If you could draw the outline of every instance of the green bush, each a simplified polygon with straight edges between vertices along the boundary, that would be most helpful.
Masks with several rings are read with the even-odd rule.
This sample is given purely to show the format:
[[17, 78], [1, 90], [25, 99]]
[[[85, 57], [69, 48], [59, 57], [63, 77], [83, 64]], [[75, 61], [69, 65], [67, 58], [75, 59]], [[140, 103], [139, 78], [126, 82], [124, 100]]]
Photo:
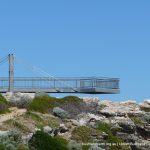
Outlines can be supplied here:
[[132, 121], [133, 121], [135, 125], [144, 125], [144, 123], [141, 118], [140, 118], [136, 116], [131, 116], [133, 117], [130, 117]]
[[97, 129], [108, 134], [108, 137], [105, 141], [105, 143], [108, 143], [113, 145], [109, 146], [110, 150], [130, 150], [132, 149], [128, 146], [123, 146], [118, 144], [123, 143], [125, 142], [120, 138], [114, 135], [114, 133], [115, 133], [121, 129], [119, 128], [114, 128], [112, 131], [111, 125], [106, 123], [101, 122], [98, 124], [98, 128]]
[[150, 124], [150, 113], [147, 113], [143, 115], [143, 120], [149, 124]]
[[58, 100], [56, 98], [47, 96], [37, 96], [39, 97], [35, 97], [32, 101], [33, 102], [30, 102], [27, 108], [29, 110], [35, 111], [43, 113], [49, 113], [50, 109], [51, 109], [56, 106], [58, 105]]
[[110, 134], [108, 137], [107, 141], [105, 142], [108, 143], [113, 144], [109, 147], [110, 149], [111, 150], [131, 150], [130, 146], [125, 145], [121, 145], [119, 144], [124, 143], [124, 141], [118, 137], [116, 136], [114, 136]]
[[54, 138], [48, 135], [48, 134], [41, 131], [37, 131], [32, 137], [29, 141], [29, 149], [32, 150], [67, 150], [67, 142], [63, 139], [59, 137], [56, 137]]
[[83, 112], [85, 112], [86, 109], [87, 111], [85, 102], [83, 102], [83, 99], [78, 98], [80, 97], [74, 96], [67, 96], [59, 100], [59, 107], [65, 110], [69, 113], [70, 117], [74, 118], [75, 117], [79, 114]]
[[28, 147], [24, 145], [20, 145], [17, 149], [18, 150], [29, 150], [29, 148]]
[[69, 150], [82, 150], [82, 145], [81, 144], [76, 142], [76, 141], [71, 140], [68, 144], [68, 146], [67, 146]]
[[53, 128], [55, 128], [59, 127], [60, 123], [58, 119], [53, 117], [50, 115], [46, 115], [39, 113], [28, 111], [25, 113], [25, 118], [28, 119], [32, 119], [35, 123], [35, 125], [36, 127], [41, 129], [45, 126], [49, 126]]
[[78, 103], [83, 102], [83, 99], [80, 98], [76, 96], [67, 96], [63, 98], [61, 98], [61, 102], [64, 103], [70, 103], [68, 102]]
[[73, 130], [72, 135], [72, 137], [71, 138], [76, 141], [79, 142], [88, 143], [89, 142], [93, 142], [92, 134], [93, 135], [97, 136], [97, 137], [101, 135], [101, 132], [98, 130], [84, 126], [80, 126], [78, 127], [77, 127]]
[[101, 122], [99, 123], [98, 124], [98, 128], [97, 129], [108, 134], [110, 134], [111, 125], [110, 125], [106, 123]]
[[28, 110], [35, 111], [43, 113], [48, 113], [53, 111], [51, 110], [55, 107], [59, 107], [63, 109], [69, 113], [70, 115], [74, 116], [82, 112], [84, 109], [85, 104], [82, 99], [79, 98], [75, 96], [69, 96], [62, 98], [59, 99], [54, 97], [51, 97], [47, 95], [44, 95], [40, 96], [36, 96], [29, 104], [27, 108]]
[[0, 143], [0, 150], [6, 150], [6, 148], [4, 144]]
[[1, 114], [5, 113], [9, 111], [8, 108], [8, 103], [6, 99], [0, 94], [0, 114]]

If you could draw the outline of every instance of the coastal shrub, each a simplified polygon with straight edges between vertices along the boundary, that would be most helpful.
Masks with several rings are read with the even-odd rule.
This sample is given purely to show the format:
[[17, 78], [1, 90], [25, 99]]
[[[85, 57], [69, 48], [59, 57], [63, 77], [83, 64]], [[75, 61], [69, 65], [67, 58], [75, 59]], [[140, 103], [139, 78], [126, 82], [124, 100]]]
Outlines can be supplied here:
[[15, 129], [21, 132], [26, 133], [30, 132], [30, 129], [23, 124], [19, 121], [11, 119], [10, 119], [6, 121], [5, 120], [4, 124], [9, 126], [10, 127]]
[[27, 108], [28, 110], [35, 111], [43, 113], [49, 113], [51, 108], [52, 110], [53, 108], [54, 107], [58, 105], [58, 101], [57, 98], [46, 96], [37, 96], [39, 97], [35, 97], [31, 102], [31, 104], [30, 102]]
[[72, 132], [72, 137], [70, 138], [78, 142], [88, 143], [89, 142], [93, 142], [92, 134], [93, 135], [97, 136], [97, 137], [101, 135], [102, 132], [101, 132], [98, 130], [85, 126], [78, 126], [80, 127], [76, 127]]
[[66, 149], [68, 144], [68, 141], [61, 136], [58, 135], [52, 138], [56, 141], [56, 143], [60, 144], [62, 148]]
[[133, 121], [135, 125], [144, 125], [144, 123], [141, 118], [140, 118], [136, 116], [131, 116], [133, 117], [130, 117], [132, 121]]
[[60, 117], [61, 119], [65, 119], [69, 117], [69, 116], [68, 112], [64, 110], [59, 107], [54, 107], [53, 110], [54, 115]]
[[150, 123], [150, 113], [146, 113], [146, 115], [145, 113], [143, 117], [144, 121], [146, 121], [149, 125]]
[[91, 145], [82, 145], [82, 150], [89, 150], [90, 146]]
[[62, 98], [61, 97], [62, 103], [70, 103], [68, 102], [78, 103], [83, 102], [83, 99], [80, 98], [76, 96], [67, 96]]
[[8, 108], [8, 103], [6, 99], [0, 94], [0, 114], [1, 114], [5, 113], [9, 111]]
[[60, 99], [59, 103], [59, 107], [65, 110], [69, 113], [70, 117], [73, 118], [77, 116], [79, 114], [86, 111], [87, 110], [86, 103], [83, 101], [84, 100], [76, 96], [67, 96], [65, 97], [61, 99]]
[[5, 146], [5, 150], [16, 150], [21, 143], [22, 141], [21, 140], [21, 136], [20, 132], [17, 131], [17, 130], [13, 130], [11, 131], [5, 132], [0, 135], [0, 139], [1, 147], [4, 148]]
[[0, 150], [6, 150], [6, 148], [4, 144], [0, 143]]
[[99, 122], [101, 123], [98, 123], [98, 125], [97, 129], [108, 134], [108, 136], [105, 140], [104, 142], [107, 144], [108, 143], [112, 145], [109, 146], [110, 150], [131, 150], [130, 146], [126, 146], [118, 145], [125, 142], [120, 138], [114, 135], [115, 134], [117, 133], [114, 133], [118, 131], [116, 130], [120, 131], [120, 128], [119, 127], [117, 128], [112, 129], [111, 125], [103, 122]]
[[8, 104], [7, 100], [5, 98], [1, 93], [0, 96], [0, 101], [6, 104]]
[[65, 141], [65, 140], [59, 137], [59, 138], [56, 137], [54, 138], [50, 136], [46, 133], [45, 133], [42, 131], [37, 131], [32, 137], [29, 141], [28, 143], [29, 147], [30, 150], [67, 150], [67, 148], [64, 141]]
[[81, 144], [76, 142], [77, 141], [71, 140], [68, 144], [67, 146], [68, 150], [82, 150], [82, 145]]
[[35, 121], [42, 122], [44, 121], [40, 115], [30, 111], [27, 111], [25, 114], [26, 119], [27, 118], [30, 118]]
[[107, 143], [111, 144], [109, 147], [110, 150], [131, 150], [131, 147], [127, 145], [122, 145], [120, 144], [125, 142], [120, 138], [111, 134], [108, 136], [108, 138], [106, 142]]
[[111, 125], [108, 124], [103, 122], [99, 122], [98, 125], [97, 129], [108, 134], [110, 134]]
[[22, 145], [21, 145], [16, 149], [19, 150], [29, 150], [28, 146]]
[[51, 114], [54, 107], [59, 107], [63, 109], [68, 112], [71, 116], [75, 116], [79, 114], [85, 110], [84, 108], [85, 106], [85, 102], [84, 104], [83, 99], [78, 98], [80, 97], [72, 96], [67, 96], [63, 98], [59, 98], [51, 97], [47, 95], [43, 95], [45, 96], [36, 96], [29, 104], [27, 109], [33, 111], [35, 111], [43, 113], [47, 113], [51, 112]]
[[40, 129], [41, 129], [45, 126], [49, 126], [53, 128], [55, 128], [59, 127], [60, 122], [58, 121], [60, 120], [48, 114], [42, 114], [38, 112], [34, 112], [28, 111], [24, 114], [24, 116], [28, 121], [28, 119], [32, 119], [34, 122], [36, 127]]

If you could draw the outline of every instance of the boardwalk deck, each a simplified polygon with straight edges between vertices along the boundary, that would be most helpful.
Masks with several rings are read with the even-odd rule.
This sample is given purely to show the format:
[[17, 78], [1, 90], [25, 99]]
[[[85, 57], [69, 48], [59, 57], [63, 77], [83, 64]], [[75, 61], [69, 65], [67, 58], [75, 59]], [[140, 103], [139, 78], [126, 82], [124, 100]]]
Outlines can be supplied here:
[[[114, 94], [119, 93], [120, 89], [119, 88], [119, 79], [115, 78], [99, 78], [95, 77], [83, 78], [69, 78], [71, 77], [66, 78], [58, 77], [60, 78], [46, 77], [16, 77], [13, 80], [12, 92], [19, 92], [34, 93], [38, 92], [55, 93], [77, 93], [96, 94]], [[0, 80], [0, 92], [3, 93], [8, 92], [9, 90], [9, 78], [3, 77], [1, 77]]]

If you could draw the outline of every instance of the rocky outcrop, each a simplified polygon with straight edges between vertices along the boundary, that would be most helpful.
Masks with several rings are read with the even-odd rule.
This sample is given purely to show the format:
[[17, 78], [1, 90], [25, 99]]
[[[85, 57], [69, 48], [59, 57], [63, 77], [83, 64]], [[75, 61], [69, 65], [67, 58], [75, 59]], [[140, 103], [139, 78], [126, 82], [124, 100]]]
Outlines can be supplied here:
[[33, 93], [19, 93], [21, 92], [17, 93], [8, 92], [5, 94], [2, 95], [6, 98], [6, 100], [10, 102], [11, 100], [11, 102], [16, 101], [20, 101], [24, 99], [28, 99], [32, 100], [35, 96], [35, 94]]
[[144, 100], [144, 102], [139, 104], [139, 105], [142, 110], [150, 112], [150, 99], [146, 100]]
[[[85, 142], [107, 143], [111, 141], [115, 142], [130, 143], [129, 149], [135, 149], [146, 150], [150, 149], [150, 111], [149, 113], [150, 105], [150, 100], [146, 100], [142, 103], [138, 104], [135, 100], [130, 100], [123, 102], [114, 102], [107, 100], [100, 100], [97, 98], [83, 98], [83, 104], [87, 107], [84, 107], [85, 111], [78, 112], [73, 115], [70, 114], [71, 111], [63, 108], [69, 108], [69, 106], [76, 109], [81, 104], [75, 105], [74, 103], [66, 107], [60, 107], [64, 104], [57, 106], [53, 107], [49, 114], [44, 114], [36, 112], [29, 112], [25, 109], [19, 109], [15, 107], [9, 108], [10, 112], [6, 114], [0, 116], [0, 124], [1, 128], [0, 134], [0, 138], [4, 136], [9, 136], [10, 132], [9, 133], [10, 128], [12, 129], [16, 126], [22, 131], [20, 140], [22, 140], [22, 143], [27, 144], [28, 142], [36, 131], [41, 130], [53, 137], [60, 136], [70, 141], [68, 147], [71, 149], [75, 148], [78, 149], [82, 149], [82, 145], [76, 142], [87, 143]], [[3, 96], [10, 102], [19, 108], [28, 102], [32, 101], [35, 95], [34, 94], [16, 93], [7, 93]], [[98, 145], [91, 145], [88, 150], [93, 150], [108, 149], [109, 146], [105, 147], [101, 147]], [[7, 129], [8, 125], [10, 127]], [[146, 145], [141, 145], [144, 143]], [[75, 134], [75, 136], [72, 135]]]

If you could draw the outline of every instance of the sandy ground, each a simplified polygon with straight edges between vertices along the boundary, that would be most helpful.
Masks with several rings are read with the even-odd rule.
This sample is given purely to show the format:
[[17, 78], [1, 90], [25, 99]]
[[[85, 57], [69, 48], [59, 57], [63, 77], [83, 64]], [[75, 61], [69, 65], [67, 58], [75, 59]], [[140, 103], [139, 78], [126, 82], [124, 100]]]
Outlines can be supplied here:
[[10, 111], [10, 113], [2, 114], [0, 116], [0, 125], [2, 125], [2, 123], [10, 119], [16, 118], [17, 117], [25, 113], [26, 111], [26, 109], [19, 109], [15, 107], [13, 107], [9, 109]]

